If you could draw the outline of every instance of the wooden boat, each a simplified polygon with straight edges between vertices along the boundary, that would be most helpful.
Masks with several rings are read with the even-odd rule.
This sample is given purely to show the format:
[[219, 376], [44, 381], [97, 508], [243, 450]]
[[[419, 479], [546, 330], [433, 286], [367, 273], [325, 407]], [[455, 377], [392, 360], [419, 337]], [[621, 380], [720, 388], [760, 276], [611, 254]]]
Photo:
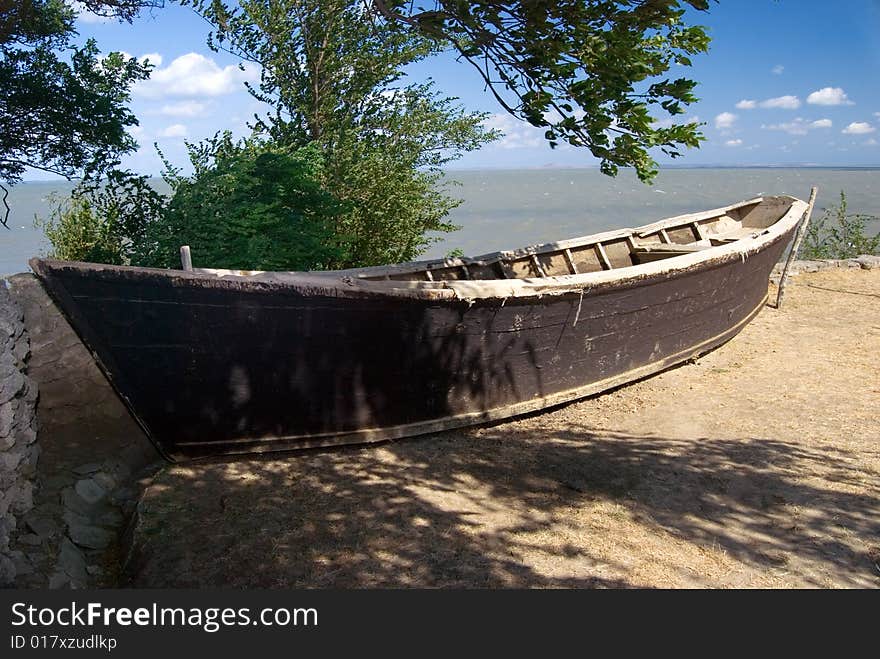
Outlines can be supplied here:
[[736, 334], [760, 311], [766, 300], [769, 274], [784, 252], [808, 206], [793, 196], [760, 197], [709, 211], [675, 217], [644, 226], [471, 258], [445, 259], [322, 273], [253, 272], [205, 269], [174, 271], [32, 259], [30, 265], [95, 357], [138, 423], [166, 457], [174, 459], [361, 443], [415, 435], [519, 415], [578, 399], [650, 375], [714, 348]]

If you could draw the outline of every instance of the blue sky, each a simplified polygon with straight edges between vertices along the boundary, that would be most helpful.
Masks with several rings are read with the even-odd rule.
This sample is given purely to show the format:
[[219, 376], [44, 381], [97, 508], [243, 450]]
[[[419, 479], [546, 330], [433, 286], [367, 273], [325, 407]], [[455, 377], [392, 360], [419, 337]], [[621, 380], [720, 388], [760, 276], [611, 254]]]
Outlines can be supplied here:
[[[713, 39], [710, 52], [694, 59], [694, 66], [671, 72], [698, 80], [697, 94], [701, 100], [690, 107], [686, 118], [705, 122], [706, 143], [674, 162], [678, 165], [783, 165], [880, 166], [880, 0], [722, 0], [707, 12], [690, 12], [691, 21], [707, 26]], [[207, 24], [189, 10], [171, 4], [143, 15], [132, 25], [104, 21], [84, 13], [76, 24], [82, 38], [95, 37], [102, 51], [121, 50], [138, 57], [148, 56], [155, 65], [151, 80], [136, 87], [131, 105], [141, 124], [134, 132], [142, 148], [124, 163], [140, 172], [157, 173], [161, 167], [152, 144], [155, 140], [174, 164], [186, 165], [184, 140], [197, 141], [225, 128], [244, 135], [246, 121], [263, 106], [245, 92], [243, 81], [258, 79], [258, 70], [240, 71], [234, 58], [206, 47]], [[409, 70], [413, 80], [432, 77], [444, 93], [459, 98], [467, 109], [491, 112], [490, 124], [505, 131], [505, 138], [454, 163], [455, 168], [571, 166], [596, 166], [596, 161], [586, 150], [569, 148], [550, 149], [543, 141], [541, 131], [503, 114], [470, 66], [446, 55], [419, 63]]]

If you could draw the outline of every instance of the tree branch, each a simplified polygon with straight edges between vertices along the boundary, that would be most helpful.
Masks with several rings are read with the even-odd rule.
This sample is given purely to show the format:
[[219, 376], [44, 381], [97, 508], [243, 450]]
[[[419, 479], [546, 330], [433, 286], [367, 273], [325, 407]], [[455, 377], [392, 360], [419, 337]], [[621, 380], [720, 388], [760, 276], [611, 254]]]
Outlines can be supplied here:
[[7, 202], [9, 191], [1, 182], [0, 184], [0, 188], [3, 192], [2, 201], [5, 208], [5, 211], [2, 219], [0, 219], [0, 223], [8, 230], [11, 228], [8, 225], [8, 221], [11, 209]]

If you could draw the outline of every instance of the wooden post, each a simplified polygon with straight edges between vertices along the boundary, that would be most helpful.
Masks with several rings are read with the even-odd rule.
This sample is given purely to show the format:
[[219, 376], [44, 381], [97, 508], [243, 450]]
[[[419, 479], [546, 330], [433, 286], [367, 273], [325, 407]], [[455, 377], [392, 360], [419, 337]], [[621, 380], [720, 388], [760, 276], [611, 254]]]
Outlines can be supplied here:
[[180, 257], [183, 271], [193, 271], [190, 247], [188, 245], [180, 246]]
[[777, 310], [781, 307], [784, 297], [785, 288], [789, 269], [799, 250], [809, 222], [817, 194], [817, 186], [812, 186], [808, 206], [800, 223], [798, 226], [792, 246], [781, 275], [779, 283], [776, 305]]

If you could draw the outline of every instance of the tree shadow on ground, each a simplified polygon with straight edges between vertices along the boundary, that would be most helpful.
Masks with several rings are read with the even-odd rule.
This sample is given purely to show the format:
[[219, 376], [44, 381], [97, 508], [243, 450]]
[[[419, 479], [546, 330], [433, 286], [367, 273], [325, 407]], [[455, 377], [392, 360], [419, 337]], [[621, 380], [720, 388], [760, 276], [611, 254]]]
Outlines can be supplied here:
[[[673, 570], [681, 568], [675, 556], [639, 557], [638, 538], [608, 537], [613, 530], [639, 527], [667, 542], [717, 548], [756, 571], [788, 571], [798, 585], [876, 586], [880, 531], [880, 476], [855, 455], [830, 447], [819, 450], [772, 439], [686, 439], [601, 433], [583, 425], [570, 425], [545, 434], [502, 424], [464, 432], [450, 432], [366, 448], [317, 452], [233, 462], [209, 462], [170, 467], [146, 495], [127, 570], [130, 585], [157, 587], [621, 587], [646, 585], [633, 571], [633, 559], [662, 560]], [[620, 560], [609, 559], [608, 542], [621, 545]], [[603, 525], [609, 514], [621, 517], [620, 524]]]

